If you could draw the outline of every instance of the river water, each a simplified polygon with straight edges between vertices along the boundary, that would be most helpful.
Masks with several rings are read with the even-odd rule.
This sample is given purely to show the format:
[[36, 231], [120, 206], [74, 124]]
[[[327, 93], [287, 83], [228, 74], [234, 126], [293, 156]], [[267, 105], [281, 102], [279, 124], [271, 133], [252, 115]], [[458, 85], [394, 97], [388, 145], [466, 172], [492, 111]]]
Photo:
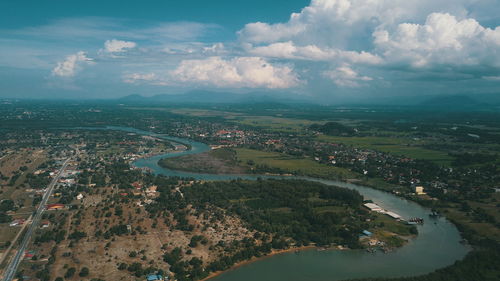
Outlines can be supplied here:
[[[314, 249], [295, 253], [286, 253], [259, 260], [228, 271], [211, 280], [218, 281], [324, 281], [341, 280], [368, 277], [388, 277], [413, 276], [427, 273], [454, 263], [464, 257], [470, 249], [469, 247], [460, 243], [461, 238], [456, 227], [444, 218], [429, 219], [430, 210], [415, 203], [385, 192], [362, 186], [343, 182], [302, 177], [271, 177], [275, 178], [297, 178], [310, 180], [357, 190], [363, 196], [386, 209], [397, 213], [404, 218], [421, 217], [426, 219], [425, 224], [417, 226], [419, 235], [403, 247], [389, 253], [371, 253], [361, 250], [348, 250], [344, 251], [336, 250], [318, 251]], [[207, 145], [187, 139], [183, 139], [125, 127], [107, 127], [107, 129], [119, 130], [156, 137], [171, 141], [189, 145], [191, 149], [186, 151], [154, 156], [136, 160], [133, 165], [140, 168], [147, 168], [154, 173], [169, 176], [191, 177], [196, 179], [205, 180], [255, 179], [264, 176], [250, 175], [224, 175], [202, 174], [170, 170], [160, 167], [157, 162], [162, 158], [175, 157], [183, 155], [200, 153], [210, 150]]]

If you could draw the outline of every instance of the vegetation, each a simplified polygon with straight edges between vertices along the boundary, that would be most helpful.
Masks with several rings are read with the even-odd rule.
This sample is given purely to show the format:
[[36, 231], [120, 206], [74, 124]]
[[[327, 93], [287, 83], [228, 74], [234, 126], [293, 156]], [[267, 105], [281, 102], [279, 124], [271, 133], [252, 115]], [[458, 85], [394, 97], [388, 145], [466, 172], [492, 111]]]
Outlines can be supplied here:
[[[66, 157], [79, 144], [82, 153], [77, 160], [80, 172], [74, 184], [57, 190], [58, 195], [50, 201], [69, 205], [67, 210], [57, 212], [57, 217], [45, 217], [52, 223], [48, 229], [36, 229], [32, 247], [39, 250], [32, 261], [22, 263], [24, 275], [47, 281], [58, 276], [96, 280], [97, 272], [82, 260], [76, 266], [78, 251], [94, 254], [102, 249], [83, 248], [86, 243], [105, 244], [106, 262], [111, 264], [114, 276], [133, 275], [140, 279], [150, 272], [158, 272], [159, 255], [137, 249], [128, 249], [118, 264], [112, 250], [121, 241], [136, 241], [149, 234], [167, 229], [183, 235], [183, 245], [162, 246], [161, 254], [178, 280], [203, 279], [210, 271], [225, 270], [237, 262], [268, 254], [273, 250], [314, 243], [318, 245], [346, 244], [353, 248], [359, 247], [357, 236], [362, 229], [370, 229], [376, 238], [385, 237], [387, 245], [400, 246], [403, 240], [397, 237], [416, 234], [415, 229], [372, 214], [361, 208], [360, 196], [310, 182], [261, 180], [254, 182], [242, 181], [187, 184], [179, 179], [154, 176], [130, 168], [130, 160], [150, 153], [163, 153], [170, 147], [166, 143], [123, 132], [55, 129], [84, 126], [122, 125], [174, 136], [190, 138], [210, 144], [234, 147], [210, 151], [204, 159], [193, 156], [166, 161], [165, 166], [177, 169], [192, 160], [184, 169], [210, 173], [242, 172], [307, 175], [320, 178], [357, 179], [378, 188], [393, 192], [434, 209], [454, 221], [474, 249], [462, 262], [421, 277], [401, 278], [396, 280], [498, 280], [499, 196], [497, 192], [499, 176], [500, 129], [498, 112], [428, 112], [413, 108], [343, 108], [302, 105], [226, 105], [189, 108], [172, 105], [155, 105], [144, 109], [110, 104], [21, 102], [0, 105], [0, 159], [5, 162], [20, 151], [24, 153], [15, 165], [0, 163], [0, 223], [32, 212], [42, 197], [35, 193], [50, 181], [49, 172], [59, 166], [53, 161]], [[225, 222], [236, 217], [251, 234], [228, 242], [210, 240], [204, 231], [220, 222]], [[1, 230], [2, 238], [12, 239], [16, 233], [4, 223]], [[413, 185], [424, 185], [427, 195], [413, 195]], [[217, 253], [214, 260], [201, 259], [200, 250]], [[240, 136], [219, 136], [220, 131], [245, 132]], [[145, 187], [158, 186], [158, 193], [145, 196]], [[39, 161], [28, 156], [44, 150]], [[84, 193], [86, 200], [74, 200], [79, 193]], [[28, 191], [34, 196], [24, 196]]]
[[234, 150], [226, 148], [222, 148], [214, 150], [205, 153], [169, 158], [161, 159], [158, 163], [160, 166], [171, 169], [202, 173], [224, 174], [239, 174], [247, 172], [246, 168], [239, 166], [237, 162], [236, 153]]
[[[349, 246], [355, 248], [359, 247], [358, 236], [361, 231], [361, 223], [366, 213], [360, 207], [363, 200], [357, 192], [342, 188], [304, 181], [268, 180], [261, 180], [257, 181], [246, 181], [214, 182], [194, 185], [183, 189], [184, 198], [180, 198], [163, 193], [157, 201], [157, 205], [149, 210], [165, 208], [170, 209], [175, 205], [191, 204], [198, 209], [202, 210], [214, 205], [237, 215], [247, 222], [251, 228], [278, 237], [292, 238], [298, 245], [313, 243], [320, 245], [328, 245], [335, 243]], [[340, 206], [344, 207], [326, 212], [317, 212], [316, 207]], [[172, 201], [177, 198], [177, 204]]]
[[354, 129], [337, 122], [328, 122], [322, 125], [318, 124], [314, 124], [310, 126], [310, 129], [316, 131], [320, 132], [327, 135], [334, 136], [350, 136], [354, 135], [356, 131]]
[[268, 152], [244, 148], [236, 148], [237, 158], [242, 165], [246, 165], [250, 168], [252, 172], [257, 174], [268, 173], [286, 174], [291, 173], [299, 175], [304, 175], [313, 177], [337, 179], [342, 178], [346, 179], [355, 177], [355, 175], [349, 171], [341, 168], [323, 165], [311, 159], [307, 158], [294, 156], [273, 152]]

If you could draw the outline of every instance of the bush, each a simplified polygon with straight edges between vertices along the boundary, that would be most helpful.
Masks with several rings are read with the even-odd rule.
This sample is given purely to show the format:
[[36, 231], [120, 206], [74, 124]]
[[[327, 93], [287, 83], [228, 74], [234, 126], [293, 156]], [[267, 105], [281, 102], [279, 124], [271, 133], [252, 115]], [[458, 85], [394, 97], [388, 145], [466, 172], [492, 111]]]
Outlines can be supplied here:
[[81, 277], [85, 277], [89, 275], [89, 269], [87, 267], [83, 267], [80, 272], [79, 275]]
[[65, 274], [64, 277], [64, 278], [68, 279], [66, 278], [70, 278], [75, 275], [76, 269], [74, 267], [72, 267], [68, 269]]

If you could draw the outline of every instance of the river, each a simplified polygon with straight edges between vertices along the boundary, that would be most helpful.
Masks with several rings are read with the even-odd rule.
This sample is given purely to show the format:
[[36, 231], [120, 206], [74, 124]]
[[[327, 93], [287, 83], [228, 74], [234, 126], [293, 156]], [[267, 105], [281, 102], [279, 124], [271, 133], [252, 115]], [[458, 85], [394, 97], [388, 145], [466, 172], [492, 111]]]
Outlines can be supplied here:
[[[280, 177], [284, 178], [300, 178], [348, 188], [356, 190], [365, 197], [384, 208], [400, 214], [403, 218], [420, 217], [427, 219], [425, 224], [417, 226], [419, 235], [403, 247], [389, 253], [376, 252], [372, 254], [362, 250], [336, 250], [318, 251], [314, 249], [303, 251], [299, 253], [286, 253], [259, 260], [228, 271], [212, 279], [218, 281], [327, 281], [363, 278], [413, 276], [427, 273], [454, 263], [464, 257], [471, 248], [460, 243], [461, 237], [456, 227], [445, 218], [429, 219], [430, 210], [410, 201], [403, 199], [391, 194], [371, 188], [343, 182], [302, 177]], [[136, 129], [110, 126], [106, 129], [126, 131], [142, 135], [148, 135], [171, 141], [189, 145], [192, 149], [181, 152], [154, 156], [136, 160], [133, 165], [140, 168], [147, 168], [154, 173], [170, 176], [190, 177], [201, 180], [229, 180], [238, 178], [253, 179], [264, 176], [250, 175], [224, 175], [202, 174], [170, 170], [159, 166], [157, 161], [162, 158], [175, 157], [183, 155], [200, 153], [210, 150], [209, 146], [192, 140], [166, 136]]]

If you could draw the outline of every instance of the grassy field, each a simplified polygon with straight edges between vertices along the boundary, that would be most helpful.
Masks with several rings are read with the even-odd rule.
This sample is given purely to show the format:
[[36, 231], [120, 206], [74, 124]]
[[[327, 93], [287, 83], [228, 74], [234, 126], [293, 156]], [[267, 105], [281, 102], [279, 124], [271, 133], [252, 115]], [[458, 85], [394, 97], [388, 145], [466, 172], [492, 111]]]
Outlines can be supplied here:
[[2, 224], [0, 227], [0, 247], [4, 247], [5, 243], [8, 241], [12, 241], [18, 232], [19, 231], [21, 230], [21, 226], [11, 227], [9, 224], [5, 223], [7, 224]]
[[131, 110], [141, 110], [164, 111], [176, 114], [194, 117], [220, 117], [237, 124], [256, 127], [272, 131], [289, 132], [300, 132], [309, 126], [314, 123], [323, 123], [325, 122], [320, 122], [302, 119], [286, 118], [271, 116], [249, 116], [239, 112], [231, 112], [219, 110], [186, 108], [167, 108], [145, 107], [127, 107]]
[[357, 175], [346, 169], [324, 165], [316, 162], [316, 161], [306, 158], [297, 158], [279, 153], [269, 152], [240, 148], [236, 148], [237, 158], [239, 160], [241, 165], [248, 165], [248, 161], [253, 161], [257, 165], [266, 165], [272, 168], [277, 168], [292, 173], [296, 173], [304, 175], [326, 178], [340, 178], [344, 179], [355, 178]]
[[178, 157], [161, 159], [158, 165], [171, 169], [202, 173], [225, 174], [240, 174], [247, 173], [247, 169], [238, 165], [235, 152], [229, 149], [222, 148], [220, 149], [212, 150], [204, 153], [191, 155], [186, 155]]
[[236, 118], [233, 122], [244, 125], [262, 128], [273, 131], [290, 132], [299, 132], [303, 131], [308, 127], [314, 123], [321, 124], [325, 122], [317, 122], [309, 120], [301, 119], [283, 118], [279, 117], [267, 116], [245, 116]]
[[12, 176], [14, 171], [19, 171], [20, 166], [26, 166], [28, 169], [20, 175], [13, 186], [7, 186], [8, 180], [4, 182], [0, 182], [3, 185], [0, 189], [0, 200], [9, 199], [13, 200], [26, 206], [31, 206], [32, 199], [26, 196], [24, 189], [19, 186], [25, 182], [27, 173], [33, 173], [37, 168], [41, 164], [47, 160], [47, 156], [45, 152], [41, 150], [36, 151], [21, 151], [3, 159], [0, 163], [0, 172], [8, 177]]
[[236, 148], [237, 158], [240, 165], [248, 167], [249, 169], [253, 168], [246, 162], [252, 161], [257, 165], [266, 165], [271, 168], [277, 168], [287, 172], [296, 174], [322, 178], [348, 180], [355, 180], [359, 183], [365, 185], [388, 191], [401, 188], [401, 187], [385, 182], [382, 178], [369, 178], [344, 168], [325, 165], [308, 158], [299, 158], [275, 152], [267, 152], [256, 150], [241, 148]]
[[321, 141], [333, 143], [341, 143], [361, 148], [366, 148], [378, 150], [384, 152], [416, 159], [428, 160], [441, 165], [450, 165], [454, 158], [449, 155], [445, 152], [441, 151], [427, 149], [419, 146], [425, 144], [423, 141], [392, 137], [338, 137], [321, 135], [317, 137]]
[[446, 211], [445, 216], [450, 219], [459, 223], [473, 230], [482, 237], [486, 237], [493, 240], [500, 241], [500, 229], [491, 224], [483, 222], [484, 223], [473, 222], [469, 216], [455, 208], [447, 208]]
[[[474, 221], [473, 216], [467, 215], [465, 212], [461, 211], [459, 205], [457, 205], [453, 208], [447, 208], [445, 215], [449, 218], [462, 224], [472, 229], [477, 232], [480, 236], [489, 238], [500, 242], [500, 228], [491, 223], [481, 222]], [[496, 193], [492, 194], [491, 198], [482, 200], [482, 202], [472, 201], [467, 201], [473, 210], [477, 208], [481, 208], [488, 214], [494, 217], [496, 222], [500, 221], [500, 214], [498, 205], [497, 205], [500, 200], [500, 193]]]
[[183, 108], [175, 108], [153, 107], [127, 107], [127, 109], [134, 110], [164, 111], [176, 114], [197, 117], [224, 117], [228, 119], [234, 118], [234, 117], [242, 115], [242, 113], [222, 111], [216, 110], [205, 109]]
[[242, 114], [242, 113], [214, 110], [202, 109], [180, 108], [178, 109], [170, 109], [169, 111], [175, 114], [191, 116], [198, 117], [223, 117], [227, 119], [231, 119], [237, 116], [243, 115]]

